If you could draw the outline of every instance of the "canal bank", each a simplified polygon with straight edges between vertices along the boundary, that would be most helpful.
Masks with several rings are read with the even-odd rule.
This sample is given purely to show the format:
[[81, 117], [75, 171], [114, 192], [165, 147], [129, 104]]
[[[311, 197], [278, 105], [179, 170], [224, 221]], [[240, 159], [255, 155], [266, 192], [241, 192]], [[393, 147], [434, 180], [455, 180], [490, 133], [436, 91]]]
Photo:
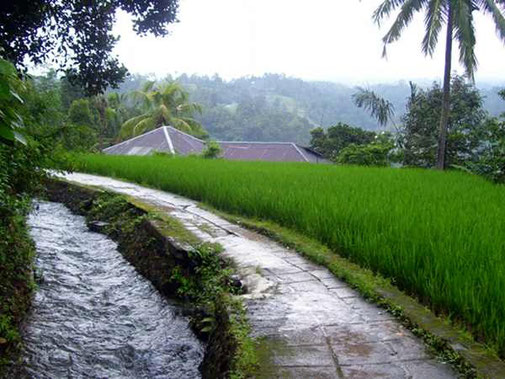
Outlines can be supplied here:
[[256, 365], [256, 356], [241, 300], [234, 296], [243, 292], [242, 284], [233, 275], [233, 268], [228, 260], [223, 258], [220, 253], [220, 246], [214, 243], [204, 243], [174, 218], [160, 213], [153, 207], [138, 200], [130, 199], [97, 189], [57, 180], [47, 180], [46, 185], [47, 199], [65, 204], [72, 212], [85, 216], [87, 225], [93, 230], [106, 234], [116, 242], [120, 253], [143, 277], [147, 278], [162, 295], [182, 301], [190, 315], [190, 326], [206, 347], [199, 368], [203, 378], [245, 377]]

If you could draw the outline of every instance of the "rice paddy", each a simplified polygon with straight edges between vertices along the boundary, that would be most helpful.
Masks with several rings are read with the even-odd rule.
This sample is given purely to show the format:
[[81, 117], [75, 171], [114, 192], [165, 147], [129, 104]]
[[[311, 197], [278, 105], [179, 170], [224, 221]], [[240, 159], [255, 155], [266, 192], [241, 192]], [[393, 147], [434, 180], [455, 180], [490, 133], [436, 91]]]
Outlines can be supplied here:
[[185, 196], [208, 204], [227, 212], [274, 222], [319, 240], [340, 254], [391, 279], [394, 283], [407, 292], [416, 296], [433, 309], [463, 323], [480, 339], [505, 357], [505, 189], [475, 176], [457, 172], [440, 172], [424, 170], [354, 167], [289, 163], [246, 162], [155, 156], [148, 157], [89, 155], [76, 156], [73, 163], [76, 170], [124, 179]]

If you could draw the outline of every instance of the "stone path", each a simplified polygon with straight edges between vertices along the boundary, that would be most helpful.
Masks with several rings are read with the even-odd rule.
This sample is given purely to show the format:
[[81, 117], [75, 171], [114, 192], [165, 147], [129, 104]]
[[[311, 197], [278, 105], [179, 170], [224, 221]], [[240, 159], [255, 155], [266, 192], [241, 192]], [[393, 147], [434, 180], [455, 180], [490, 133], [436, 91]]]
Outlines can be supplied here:
[[337, 279], [325, 268], [312, 264], [297, 254], [260, 235], [244, 229], [198, 207], [196, 202], [175, 195], [104, 177], [75, 173], [65, 175], [65, 179], [82, 184], [98, 186], [119, 193], [131, 196], [162, 209], [180, 221], [203, 240], [220, 243], [225, 249], [224, 254], [233, 259], [248, 290], [248, 294], [244, 295], [248, 310], [248, 316], [254, 332], [254, 336], [263, 337], [271, 363], [263, 366], [257, 378], [411, 378], [427, 379], [456, 378], [456, 374], [449, 366], [437, 361], [426, 352], [423, 343], [397, 322], [385, 311], [367, 302], [345, 284]]

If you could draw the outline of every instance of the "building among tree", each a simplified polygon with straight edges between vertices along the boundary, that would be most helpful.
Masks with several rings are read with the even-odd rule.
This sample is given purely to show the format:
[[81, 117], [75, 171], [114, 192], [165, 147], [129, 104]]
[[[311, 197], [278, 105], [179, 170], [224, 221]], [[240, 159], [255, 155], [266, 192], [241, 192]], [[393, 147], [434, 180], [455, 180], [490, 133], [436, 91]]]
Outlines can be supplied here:
[[[103, 153], [114, 155], [147, 155], [157, 152], [161, 152], [185, 156], [193, 154], [200, 154], [206, 147], [205, 141], [199, 139], [170, 126], [163, 126], [104, 149]], [[320, 154], [308, 148], [289, 142], [252, 142], [218, 141], [222, 151], [220, 157], [232, 160], [257, 160], [281, 162], [295, 162], [328, 163]]]

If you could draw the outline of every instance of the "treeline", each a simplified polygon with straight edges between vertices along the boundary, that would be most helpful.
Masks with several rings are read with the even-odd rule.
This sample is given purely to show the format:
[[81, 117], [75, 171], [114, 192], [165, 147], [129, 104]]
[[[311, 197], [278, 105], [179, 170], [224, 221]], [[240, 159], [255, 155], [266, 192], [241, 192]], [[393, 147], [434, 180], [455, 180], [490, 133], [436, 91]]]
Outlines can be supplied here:
[[[383, 129], [366, 111], [357, 107], [351, 96], [356, 93], [356, 88], [325, 82], [309, 82], [280, 75], [269, 75], [225, 81], [217, 76], [211, 77], [182, 75], [176, 78], [168, 77], [162, 80], [153, 81], [149, 76], [132, 75], [117, 89], [110, 89], [105, 95], [86, 97], [82, 90], [51, 72], [45, 76], [32, 78], [29, 82], [31, 86], [26, 103], [33, 110], [29, 117], [37, 117], [41, 109], [51, 110], [35, 123], [27, 122], [28, 127], [34, 123], [44, 134], [56, 136], [64, 148], [74, 150], [97, 150], [141, 131], [151, 129], [162, 121], [178, 124], [180, 128], [189, 132], [200, 129], [193, 134], [218, 140], [268, 141], [288, 141], [308, 145], [311, 139], [311, 130], [318, 127], [326, 128], [341, 123], [364, 129], [377, 131]], [[408, 103], [411, 92], [409, 84], [401, 82], [396, 84], [370, 86], [371, 90], [390, 101], [396, 112], [396, 116], [385, 129], [394, 132], [395, 126], [402, 124], [404, 115], [408, 112]], [[478, 91], [483, 110], [495, 117], [504, 109], [497, 88]], [[156, 116], [158, 120], [148, 119], [137, 128], [138, 122], [130, 126], [130, 133], [121, 133], [121, 127], [130, 119], [138, 117], [140, 123], [147, 112], [154, 116], [154, 109], [160, 110], [163, 105], [174, 114]], [[191, 112], [177, 113], [176, 103], [191, 108]], [[176, 88], [168, 89], [172, 83], [177, 83]], [[419, 87], [422, 91], [428, 88]]]
[[[310, 130], [316, 127], [327, 127], [340, 122], [370, 130], [381, 129], [373, 118], [365, 111], [356, 107], [352, 100], [352, 96], [356, 91], [355, 87], [329, 82], [311, 82], [275, 74], [267, 74], [261, 77], [248, 77], [227, 81], [216, 75], [211, 77], [183, 74], [177, 77], [170, 76], [164, 79], [169, 81], [176, 80], [190, 93], [190, 101], [202, 104], [202, 113], [194, 116], [209, 133], [211, 137], [220, 140], [285, 141], [308, 144], [310, 140]], [[409, 83], [402, 81], [395, 84], [381, 84], [371, 85], [370, 89], [392, 102], [397, 115], [396, 123], [401, 121], [401, 115], [405, 112], [410, 91]], [[503, 111], [502, 102], [497, 93], [500, 88], [487, 86], [479, 89], [482, 96], [484, 109], [495, 117]], [[141, 87], [151, 77], [139, 75], [131, 75], [119, 88], [119, 93], [128, 93]], [[423, 83], [422, 88], [429, 88], [432, 83]]]

